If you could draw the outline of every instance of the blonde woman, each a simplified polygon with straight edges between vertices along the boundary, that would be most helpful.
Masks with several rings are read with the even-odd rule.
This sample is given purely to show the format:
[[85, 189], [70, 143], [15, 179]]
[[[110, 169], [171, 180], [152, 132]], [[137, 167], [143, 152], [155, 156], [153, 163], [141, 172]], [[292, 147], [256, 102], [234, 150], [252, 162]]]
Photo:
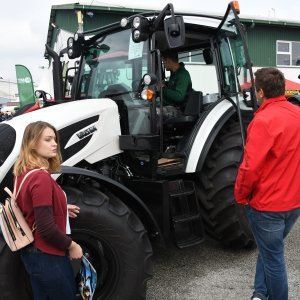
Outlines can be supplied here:
[[74, 274], [71, 266], [70, 259], [80, 259], [82, 256], [82, 248], [67, 235], [68, 229], [68, 210], [71, 217], [76, 217], [79, 212], [79, 207], [72, 205], [67, 205], [66, 195], [59, 185], [51, 178], [50, 172], [59, 171], [61, 163], [61, 156], [59, 147], [58, 134], [56, 130], [51, 124], [42, 121], [38, 121], [28, 125], [25, 129], [19, 156], [14, 166], [15, 181], [18, 189], [18, 185], [27, 172], [33, 169], [39, 169], [30, 174], [24, 183], [20, 191], [17, 201], [28, 223], [34, 230], [34, 243], [22, 249], [21, 250], [21, 258], [29, 275], [35, 300], [75, 300], [76, 288]]

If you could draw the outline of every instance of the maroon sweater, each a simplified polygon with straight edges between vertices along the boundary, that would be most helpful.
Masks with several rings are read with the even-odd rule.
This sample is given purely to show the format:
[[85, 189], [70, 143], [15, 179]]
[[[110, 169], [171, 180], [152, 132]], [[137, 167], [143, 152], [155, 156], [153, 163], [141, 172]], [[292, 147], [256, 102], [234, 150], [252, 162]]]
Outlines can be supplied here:
[[[66, 235], [66, 228], [67, 206], [66, 198], [65, 194], [61, 188], [46, 170], [39, 170], [29, 175], [23, 184], [23, 185], [17, 198], [17, 202], [28, 223], [31, 228], [35, 223], [36, 229], [34, 233], [34, 240], [33, 245], [45, 253], [62, 256], [66, 255], [66, 251], [72, 242], [71, 238]], [[18, 177], [16, 189], [18, 189], [21, 182], [26, 173], [26, 171]]]

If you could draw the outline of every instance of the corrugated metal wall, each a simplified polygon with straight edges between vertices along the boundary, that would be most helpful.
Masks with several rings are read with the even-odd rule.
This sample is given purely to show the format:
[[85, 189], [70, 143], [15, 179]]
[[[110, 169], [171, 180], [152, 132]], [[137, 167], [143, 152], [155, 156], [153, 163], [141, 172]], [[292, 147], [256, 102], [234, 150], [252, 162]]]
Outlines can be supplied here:
[[[296, 41], [300, 41], [300, 23], [292, 25], [283, 23], [279, 25], [277, 24], [268, 24], [264, 20], [256, 22], [249, 19], [244, 19], [243, 22], [246, 28], [246, 34], [250, 55], [254, 66], [276, 66], [276, 40]], [[51, 12], [47, 43], [52, 46], [55, 39], [55, 33], [51, 27], [51, 21], [61, 28], [74, 33], [78, 27], [76, 12], [76, 10], [81, 10], [84, 14], [84, 31], [86, 31], [100, 27], [111, 23], [120, 21], [124, 17], [140, 12], [142, 10], [132, 10], [124, 8], [94, 7], [85, 7], [74, 3], [71, 5], [54, 6]], [[94, 15], [87, 14], [92, 11]]]
[[300, 28], [286, 27], [275, 26], [267, 25], [260, 25], [256, 24], [253, 28], [248, 28], [246, 33], [248, 44], [250, 56], [254, 65], [257, 66], [276, 66], [276, 40], [293, 41], [300, 41]]
[[[128, 16], [128, 13], [110, 12], [93, 12], [93, 16], [92, 14], [91, 18], [88, 14], [84, 14], [83, 19], [84, 25], [84, 31], [86, 31], [100, 27], [111, 23], [116, 22], [121, 20], [123, 16]], [[55, 23], [60, 27], [71, 32], [75, 32], [78, 28], [77, 17], [75, 11], [69, 10], [57, 10], [56, 12]]]

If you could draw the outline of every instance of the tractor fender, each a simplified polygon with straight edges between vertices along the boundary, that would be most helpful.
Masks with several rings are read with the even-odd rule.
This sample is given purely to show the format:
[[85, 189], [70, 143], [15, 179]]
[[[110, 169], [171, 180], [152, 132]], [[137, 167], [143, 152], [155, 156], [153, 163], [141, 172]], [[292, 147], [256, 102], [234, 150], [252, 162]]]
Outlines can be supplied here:
[[136, 214], [143, 224], [147, 230], [150, 237], [155, 237], [160, 244], [165, 245], [164, 239], [160, 229], [152, 213], [144, 203], [138, 196], [125, 186], [114, 180], [110, 178], [93, 171], [84, 169], [78, 167], [64, 166], [62, 164], [59, 175], [68, 174], [73, 174], [85, 176], [93, 179], [102, 185], [106, 187]]
[[224, 125], [236, 111], [234, 105], [229, 101], [225, 99], [215, 105], [209, 112], [202, 121], [194, 137], [190, 150], [186, 166], [185, 173], [194, 173], [201, 170], [204, 162], [207, 156], [208, 152], [211, 147], [214, 140], [221, 129]]

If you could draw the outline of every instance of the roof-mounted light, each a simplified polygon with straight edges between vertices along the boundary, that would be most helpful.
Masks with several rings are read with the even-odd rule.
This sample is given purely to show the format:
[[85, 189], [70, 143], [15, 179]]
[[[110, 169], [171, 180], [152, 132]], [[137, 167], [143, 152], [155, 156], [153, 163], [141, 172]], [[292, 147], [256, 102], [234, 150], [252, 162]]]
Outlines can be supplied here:
[[235, 9], [238, 15], [239, 13], [240, 15], [240, 11], [239, 2], [238, 1], [232, 1], [233, 6]]
[[132, 38], [134, 42], [139, 43], [139, 42], [147, 40], [147, 39], [149, 36], [150, 27], [149, 20], [143, 16], [135, 16], [132, 21], [131, 25], [132, 29]]
[[122, 18], [120, 23], [121, 27], [126, 27], [127, 26], [129, 22], [127, 18]]
[[132, 34], [133, 38], [134, 42], [135, 41], [139, 40], [141, 33], [139, 30], [134, 30]]
[[133, 19], [133, 23], [132, 24], [133, 28], [137, 29], [141, 24], [141, 18], [137, 16], [138, 17], [136, 17]]
[[72, 48], [74, 43], [74, 39], [75, 38], [72, 37], [68, 38], [67, 42], [67, 46], [71, 48], [71, 46]]
[[72, 59], [80, 57], [82, 50], [84, 46], [84, 36], [81, 34], [77, 33], [73, 36], [75, 37], [69, 37], [67, 41], [67, 52], [69, 59]]
[[84, 35], [81, 33], [75, 33], [74, 36], [74, 41], [80, 44], [84, 44]]

